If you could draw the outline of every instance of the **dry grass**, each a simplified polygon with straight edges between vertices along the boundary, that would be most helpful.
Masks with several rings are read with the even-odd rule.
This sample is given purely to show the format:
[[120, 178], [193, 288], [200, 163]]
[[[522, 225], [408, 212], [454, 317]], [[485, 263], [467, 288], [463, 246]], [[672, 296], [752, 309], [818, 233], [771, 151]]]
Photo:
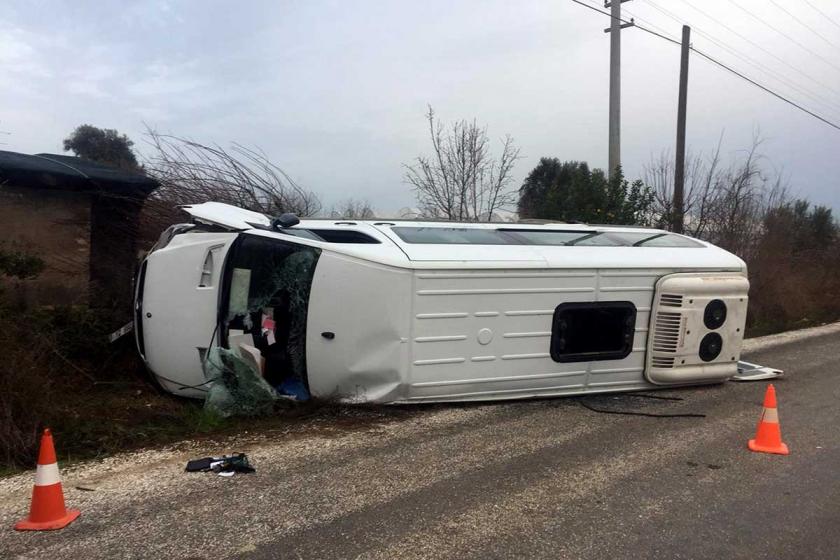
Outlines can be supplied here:
[[0, 307], [0, 348], [5, 349], [0, 364], [0, 476], [34, 467], [42, 428], [50, 427], [60, 444], [57, 450], [61, 462], [100, 457], [122, 451], [167, 444], [184, 440], [237, 433], [241, 429], [273, 431], [313, 414], [332, 416], [337, 408], [329, 403], [313, 402], [297, 405], [279, 402], [273, 415], [263, 418], [220, 418], [205, 411], [201, 401], [179, 398], [163, 392], [152, 382], [136, 352], [132, 336], [127, 336], [112, 345], [105, 343], [102, 322], [89, 311], [78, 308], [47, 309], [25, 313]]
[[150, 383], [129, 336], [110, 346], [105, 341], [106, 328], [94, 312], [79, 308], [44, 309], [28, 312], [2, 307], [0, 311], [0, 348], [4, 349], [0, 367], [0, 468], [30, 467], [34, 464], [41, 430], [48, 425], [62, 441], [61, 452], [63, 458], [88, 457], [184, 436], [214, 426], [214, 420], [203, 415], [200, 405], [164, 395]]

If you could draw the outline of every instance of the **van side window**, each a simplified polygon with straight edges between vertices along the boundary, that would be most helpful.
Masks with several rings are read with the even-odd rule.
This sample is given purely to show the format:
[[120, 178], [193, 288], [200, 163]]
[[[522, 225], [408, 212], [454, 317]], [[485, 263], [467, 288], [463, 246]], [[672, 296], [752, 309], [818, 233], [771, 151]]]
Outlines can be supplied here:
[[636, 319], [636, 306], [631, 302], [617, 302], [572, 302], [559, 305], [554, 311], [550, 351], [553, 361], [565, 363], [623, 359], [632, 352]]
[[307, 229], [292, 227], [272, 231], [287, 235], [331, 243], [354, 244], [379, 244], [380, 241], [369, 235], [356, 230], [346, 229], [341, 230], [333, 229], [311, 228]]

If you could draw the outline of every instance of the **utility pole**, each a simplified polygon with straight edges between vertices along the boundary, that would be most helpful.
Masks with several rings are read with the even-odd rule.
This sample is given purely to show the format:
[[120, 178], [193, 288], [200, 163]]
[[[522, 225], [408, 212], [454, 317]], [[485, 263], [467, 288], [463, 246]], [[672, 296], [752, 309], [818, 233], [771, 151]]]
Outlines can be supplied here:
[[685, 25], [682, 29], [681, 59], [679, 85], [677, 128], [673, 205], [672, 230], [677, 233], [683, 233], [684, 225], [684, 181], [686, 121], [688, 72], [690, 45], [690, 27]]
[[607, 0], [604, 4], [604, 8], [610, 8], [611, 23], [610, 28], [604, 30], [605, 33], [610, 33], [610, 74], [609, 107], [609, 133], [608, 176], [611, 178], [621, 163], [620, 152], [620, 96], [621, 92], [620, 79], [621, 51], [620, 30], [634, 25], [633, 21], [626, 23], [621, 22], [621, 3], [630, 0]]

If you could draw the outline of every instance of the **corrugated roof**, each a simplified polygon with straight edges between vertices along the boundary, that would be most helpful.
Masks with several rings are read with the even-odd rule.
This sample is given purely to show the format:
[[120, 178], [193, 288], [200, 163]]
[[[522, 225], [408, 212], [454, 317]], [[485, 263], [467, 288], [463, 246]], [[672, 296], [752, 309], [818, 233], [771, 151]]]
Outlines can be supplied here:
[[158, 187], [159, 183], [153, 179], [142, 174], [123, 170], [76, 157], [45, 153], [33, 155], [0, 150], [0, 184], [5, 182], [19, 187], [40, 188], [88, 192], [96, 191], [135, 197], [145, 197]]

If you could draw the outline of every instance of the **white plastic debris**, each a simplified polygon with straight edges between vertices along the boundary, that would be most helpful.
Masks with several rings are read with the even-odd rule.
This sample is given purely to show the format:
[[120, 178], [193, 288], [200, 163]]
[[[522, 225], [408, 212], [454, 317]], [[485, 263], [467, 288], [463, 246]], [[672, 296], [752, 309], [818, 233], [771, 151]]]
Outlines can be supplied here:
[[731, 380], [740, 382], [749, 381], [757, 381], [777, 378], [784, 374], [783, 370], [776, 369], [744, 361], [738, 361], [737, 368], [738, 373], [731, 378]]

